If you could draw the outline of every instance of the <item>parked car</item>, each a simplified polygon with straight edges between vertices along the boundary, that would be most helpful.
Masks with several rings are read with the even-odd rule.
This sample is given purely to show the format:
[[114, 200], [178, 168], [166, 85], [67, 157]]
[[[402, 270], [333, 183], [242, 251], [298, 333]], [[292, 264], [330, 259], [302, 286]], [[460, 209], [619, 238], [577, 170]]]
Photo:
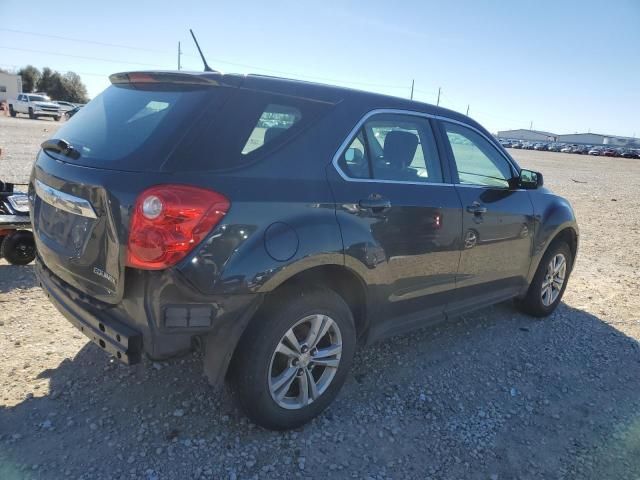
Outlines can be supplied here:
[[512, 147], [510, 148], [519, 149], [523, 148], [523, 147], [522, 143], [515, 141], [517, 142], [512, 142], [511, 146]]
[[535, 144], [533, 147], [534, 150], [543, 151], [547, 151], [548, 149], [547, 144], [541, 143], [537, 143], [539, 144]]
[[[62, 314], [105, 351], [128, 364], [140, 362], [142, 355], [161, 360], [203, 346], [205, 372], [213, 384], [228, 378], [241, 405], [253, 421], [270, 429], [296, 428], [322, 412], [336, 396], [352, 364], [357, 343], [365, 344], [515, 297], [523, 312], [541, 317], [551, 314], [560, 302], [574, 264], [578, 243], [578, 228], [569, 202], [544, 188], [542, 174], [521, 168], [482, 126], [462, 114], [410, 100], [269, 76], [179, 72], [118, 73], [109, 77], [112, 84], [42, 145], [31, 174], [32, 218], [38, 254], [35, 269], [39, 283]], [[280, 127], [259, 127], [262, 117], [280, 114]]]
[[548, 146], [548, 151], [556, 152], [560, 152], [563, 146], [559, 144], [552, 144]]
[[82, 107], [83, 106], [75, 106], [73, 109], [69, 110], [64, 113], [65, 119], [68, 120], [74, 116]]
[[55, 121], [59, 121], [61, 117], [61, 110], [59, 105], [51, 101], [51, 99], [45, 95], [41, 94], [19, 94], [15, 100], [10, 101], [9, 106], [9, 111], [11, 116], [15, 118], [18, 113], [24, 114], [28, 114], [30, 119], [35, 119], [39, 117], [46, 116], [52, 117]]
[[572, 153], [574, 146], [568, 145], [564, 146], [563, 146], [560, 151], [563, 153]]
[[60, 109], [60, 110], [64, 115], [67, 112], [76, 108], [76, 105], [70, 102], [62, 101], [54, 101], [55, 104], [59, 105]]
[[623, 158], [635, 158], [635, 154], [632, 149], [624, 148], [620, 148], [622, 149], [617, 149], [617, 156], [619, 156]]
[[589, 148], [583, 145], [576, 145], [571, 148], [571, 153], [578, 154], [584, 154], [588, 153]]
[[601, 155], [609, 157], [614, 157], [616, 154], [617, 153], [615, 149], [613, 148], [608, 147], [603, 149], [602, 150], [600, 154]]
[[589, 156], [590, 155], [598, 156], [602, 154], [602, 149], [598, 147], [592, 147], [588, 152]]

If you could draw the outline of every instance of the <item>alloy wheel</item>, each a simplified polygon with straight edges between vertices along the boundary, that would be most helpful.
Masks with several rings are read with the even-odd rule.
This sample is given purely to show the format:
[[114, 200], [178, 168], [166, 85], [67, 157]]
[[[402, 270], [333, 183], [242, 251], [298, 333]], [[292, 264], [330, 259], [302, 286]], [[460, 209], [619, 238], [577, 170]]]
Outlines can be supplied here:
[[338, 369], [342, 352], [342, 338], [340, 330], [336, 322], [327, 315], [315, 314], [304, 317], [286, 332], [279, 342], [272, 356], [269, 369], [269, 389], [272, 399], [281, 407], [287, 409], [300, 409], [312, 403], [322, 395], [330, 385]]
[[547, 307], [553, 304], [559, 296], [565, 281], [567, 264], [565, 256], [561, 253], [557, 253], [551, 260], [548, 265], [541, 287], [541, 299], [544, 306]]

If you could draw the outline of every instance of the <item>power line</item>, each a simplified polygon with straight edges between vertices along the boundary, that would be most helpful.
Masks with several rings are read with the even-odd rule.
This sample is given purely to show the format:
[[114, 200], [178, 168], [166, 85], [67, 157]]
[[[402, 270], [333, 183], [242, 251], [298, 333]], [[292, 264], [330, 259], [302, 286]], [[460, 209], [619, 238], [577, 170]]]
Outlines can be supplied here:
[[[240, 63], [226, 61], [221, 59], [211, 58], [211, 63], [218, 63], [271, 73], [319, 81], [341, 83], [372, 87], [396, 89], [403, 89], [407, 87], [403, 85], [393, 85], [354, 81], [323, 77], [319, 77], [278, 70]], [[51, 38], [87, 44], [92, 44], [116, 48], [121, 48], [163, 54], [167, 55], [169, 52], [165, 50], [159, 50], [120, 44], [116, 44], [63, 36], [40, 33], [14, 29], [0, 28], [0, 31]], [[126, 62], [103, 58], [78, 56], [53, 52], [49, 52], [34, 50], [22, 49], [15, 47], [0, 47], [1, 48], [38, 53], [66, 56], [75, 58], [126, 64], [165, 68], [165, 65], [150, 64], [137, 62]], [[199, 58], [199, 56], [182, 51], [180, 56], [186, 56], [194, 58]]]
[[0, 31], [5, 31], [9, 32], [42, 37], [82, 43], [87, 44], [91, 44], [104, 46], [149, 52], [166, 54], [166, 51], [157, 50], [140, 47], [136, 47], [127, 45], [108, 43], [69, 37], [57, 35], [46, 34], [13, 29], [5, 28], [0, 28]]
[[60, 56], [79, 59], [99, 61], [111, 63], [115, 63], [132, 65], [136, 65], [147, 66], [157, 68], [165, 68], [165, 65], [152, 64], [137, 62], [131, 62], [95, 57], [66, 54], [55, 52], [46, 51], [13, 47], [1, 46], [0, 44], [0, 49], [5, 49], [26, 52]]

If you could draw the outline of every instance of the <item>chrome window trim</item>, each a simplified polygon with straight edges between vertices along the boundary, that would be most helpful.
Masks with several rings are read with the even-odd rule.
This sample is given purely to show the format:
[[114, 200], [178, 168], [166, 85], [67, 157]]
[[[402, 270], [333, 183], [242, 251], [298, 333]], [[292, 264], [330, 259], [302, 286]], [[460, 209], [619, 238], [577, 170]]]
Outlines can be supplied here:
[[[427, 119], [432, 119], [454, 123], [470, 129], [480, 135], [493, 145], [500, 154], [517, 174], [519, 170], [510, 158], [499, 148], [497, 148], [495, 141], [473, 126], [463, 122], [439, 115], [435, 115], [411, 110], [395, 109], [375, 109], [368, 112], [356, 123], [355, 127], [351, 130], [334, 155], [332, 161], [334, 167], [343, 180], [350, 182], [369, 183], [383, 183], [417, 185], [444, 186], [454, 186], [454, 185], [467, 186], [468, 185], [457, 183], [458, 184], [437, 182], [414, 182], [394, 180], [369, 179], [351, 178], [339, 167], [338, 160], [353, 140], [366, 121], [373, 116], [380, 114], [389, 114], [404, 115], [420, 117]], [[486, 186], [478, 185], [479, 188], [493, 188]]]
[[92, 206], [88, 200], [68, 194], [52, 188], [38, 180], [35, 180], [35, 191], [37, 196], [50, 205], [56, 208], [72, 214], [83, 216], [89, 218], [96, 219], [97, 216]]

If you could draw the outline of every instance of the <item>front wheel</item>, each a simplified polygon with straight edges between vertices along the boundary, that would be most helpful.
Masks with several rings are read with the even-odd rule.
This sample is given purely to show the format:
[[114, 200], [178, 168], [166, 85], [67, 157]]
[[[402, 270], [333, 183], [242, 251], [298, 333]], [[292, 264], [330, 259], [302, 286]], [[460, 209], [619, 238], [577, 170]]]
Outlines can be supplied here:
[[529, 288], [525, 298], [517, 302], [518, 307], [525, 313], [538, 317], [548, 316], [556, 309], [563, 296], [573, 264], [573, 257], [567, 242], [559, 241], [553, 243], [544, 254]]
[[13, 105], [9, 105], [9, 112], [11, 117], [16, 117], [17, 113], [17, 112], [14, 110]]
[[53, 117], [56, 122], [60, 121], [61, 117], [62, 116], [57, 116]]
[[231, 379], [240, 404], [252, 421], [266, 428], [278, 430], [291, 429], [302, 425], [318, 415], [332, 402], [344, 382], [352, 362], [356, 340], [353, 318], [350, 309], [341, 297], [333, 291], [325, 288], [317, 288], [307, 291], [282, 293], [269, 304], [249, 325], [246, 332], [236, 350], [231, 368]]
[[28, 112], [29, 118], [31, 119], [35, 119], [37, 118], [35, 114], [34, 113], [33, 108], [29, 107]]

